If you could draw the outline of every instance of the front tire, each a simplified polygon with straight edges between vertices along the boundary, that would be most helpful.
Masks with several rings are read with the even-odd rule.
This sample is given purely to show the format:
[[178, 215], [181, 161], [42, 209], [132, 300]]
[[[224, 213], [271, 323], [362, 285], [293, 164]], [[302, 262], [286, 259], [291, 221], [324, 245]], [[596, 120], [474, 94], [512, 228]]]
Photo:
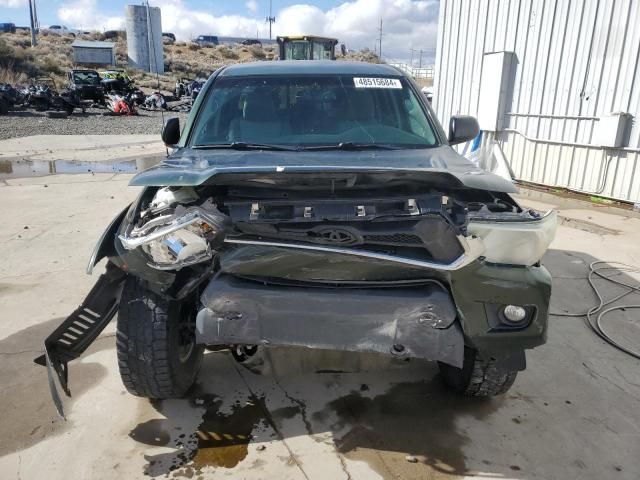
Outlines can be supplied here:
[[181, 301], [170, 300], [147, 289], [141, 281], [134, 277], [129, 277], [125, 283], [119, 307], [117, 327], [117, 352], [119, 369], [122, 381], [128, 391], [137, 396], [157, 399], [182, 398], [193, 384], [202, 362], [204, 347], [195, 343], [195, 316], [197, 312], [198, 300], [196, 295]]
[[465, 396], [482, 397], [489, 397], [503, 394], [508, 391], [515, 381], [518, 372], [514, 370], [509, 370], [498, 366], [495, 359], [490, 358], [485, 360], [480, 355], [478, 351], [465, 346], [463, 369], [439, 362], [440, 373], [446, 386], [452, 390]]

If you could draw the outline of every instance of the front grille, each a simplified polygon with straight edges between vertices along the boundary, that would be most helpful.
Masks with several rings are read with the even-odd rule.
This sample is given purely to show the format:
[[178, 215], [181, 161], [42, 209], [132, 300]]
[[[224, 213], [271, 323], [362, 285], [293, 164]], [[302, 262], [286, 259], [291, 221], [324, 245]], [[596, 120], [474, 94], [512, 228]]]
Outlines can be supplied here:
[[375, 234], [363, 235], [363, 239], [365, 243], [391, 243], [396, 244], [419, 245], [423, 243], [421, 238], [417, 235], [402, 233], [397, 233], [393, 234]]

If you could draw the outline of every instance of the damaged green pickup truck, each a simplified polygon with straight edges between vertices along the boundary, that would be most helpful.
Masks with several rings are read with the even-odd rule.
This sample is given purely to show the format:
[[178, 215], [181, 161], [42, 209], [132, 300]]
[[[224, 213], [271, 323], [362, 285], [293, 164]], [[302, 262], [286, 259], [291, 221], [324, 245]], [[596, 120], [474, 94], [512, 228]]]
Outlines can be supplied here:
[[144, 186], [142, 194], [109, 225], [89, 262], [89, 272], [101, 258], [108, 258], [106, 270], [81, 306], [45, 341], [45, 354], [36, 361], [48, 366], [54, 399], [61, 411], [56, 379], [68, 394], [67, 364], [83, 352], [117, 312], [117, 359], [125, 387], [134, 395], [155, 398], [183, 397], [199, 371], [205, 346], [228, 346], [239, 363], [274, 345], [385, 354], [401, 358], [422, 358], [438, 361], [445, 384], [463, 394], [485, 397], [505, 392], [525, 365], [525, 350], [545, 343], [552, 278], [539, 262], [555, 233], [556, 217], [521, 208], [508, 193], [517, 191], [512, 183], [473, 166], [449, 146], [475, 138], [479, 128], [473, 117], [452, 117], [447, 137], [415, 83], [391, 66], [343, 62], [299, 61], [239, 64], [217, 70], [205, 84], [182, 131], [176, 118], [166, 122], [161, 138], [175, 150], [163, 163], [135, 176], [130, 185]]

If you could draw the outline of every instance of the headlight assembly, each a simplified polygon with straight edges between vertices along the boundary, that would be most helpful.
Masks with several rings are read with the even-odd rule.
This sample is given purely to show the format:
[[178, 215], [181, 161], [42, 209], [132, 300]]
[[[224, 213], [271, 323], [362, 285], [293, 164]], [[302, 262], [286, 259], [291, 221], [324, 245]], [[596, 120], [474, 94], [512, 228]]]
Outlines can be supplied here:
[[557, 212], [549, 211], [539, 219], [524, 221], [470, 221], [468, 227], [468, 233], [482, 239], [485, 248], [483, 255], [488, 263], [531, 266], [540, 260], [554, 238], [557, 224]]
[[130, 250], [140, 248], [149, 259], [149, 265], [154, 268], [162, 270], [173, 270], [206, 261], [212, 258], [213, 252], [210, 242], [223, 235], [226, 217], [214, 209], [214, 213], [199, 207], [190, 207], [174, 214], [157, 217], [138, 227], [130, 227], [125, 234], [119, 235], [119, 239], [125, 249]]

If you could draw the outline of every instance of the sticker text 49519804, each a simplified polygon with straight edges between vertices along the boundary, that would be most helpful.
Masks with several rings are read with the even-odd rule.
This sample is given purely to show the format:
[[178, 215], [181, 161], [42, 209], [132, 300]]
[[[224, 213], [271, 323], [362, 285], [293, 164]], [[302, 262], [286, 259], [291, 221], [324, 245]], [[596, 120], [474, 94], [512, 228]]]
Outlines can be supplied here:
[[402, 89], [402, 85], [399, 79], [389, 78], [382, 78], [376, 77], [368, 78], [358, 77], [354, 77], [354, 84], [356, 88], [383, 88]]

